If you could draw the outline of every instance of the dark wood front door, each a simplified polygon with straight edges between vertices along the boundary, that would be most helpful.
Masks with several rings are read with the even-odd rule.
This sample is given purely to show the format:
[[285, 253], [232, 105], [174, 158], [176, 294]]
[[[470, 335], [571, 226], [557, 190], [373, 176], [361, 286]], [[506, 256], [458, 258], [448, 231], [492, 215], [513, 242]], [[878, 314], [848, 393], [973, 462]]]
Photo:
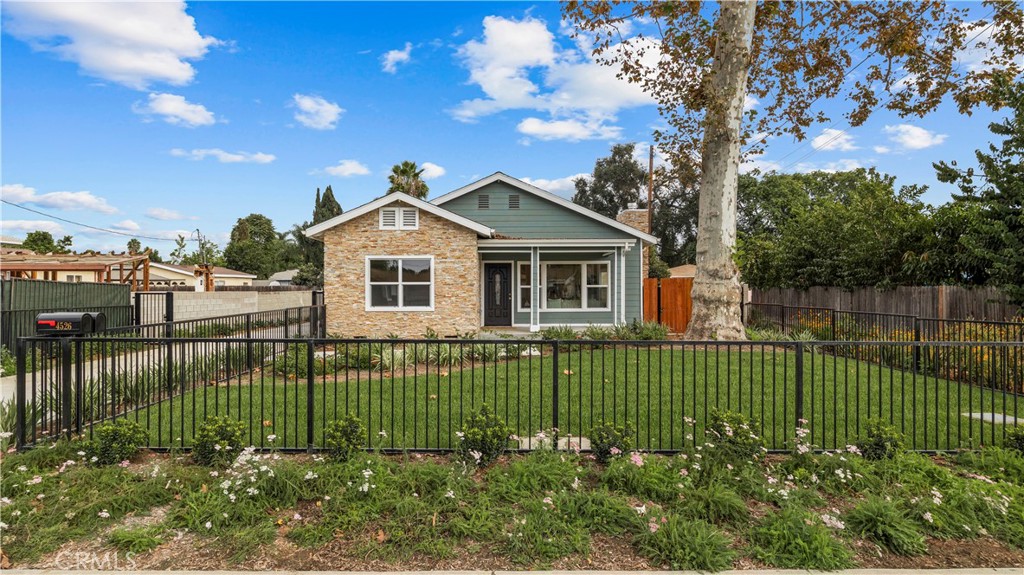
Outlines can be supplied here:
[[484, 268], [484, 326], [512, 326], [512, 315], [511, 264], [506, 263], [500, 264], [485, 263]]

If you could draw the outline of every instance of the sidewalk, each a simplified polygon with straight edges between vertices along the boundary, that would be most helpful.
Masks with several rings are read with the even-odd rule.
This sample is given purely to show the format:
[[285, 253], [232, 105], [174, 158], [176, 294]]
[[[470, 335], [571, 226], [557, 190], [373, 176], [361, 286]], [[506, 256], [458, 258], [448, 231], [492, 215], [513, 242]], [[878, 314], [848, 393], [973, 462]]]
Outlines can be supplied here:
[[[276, 575], [339, 575], [343, 573], [350, 573], [354, 575], [435, 575], [439, 573], [450, 573], [458, 575], [648, 575], [655, 573], [670, 575], [707, 575], [699, 571], [389, 571], [271, 571]], [[718, 571], [717, 575], [806, 575], [810, 574], [833, 575], [907, 575], [911, 573], [926, 573], [930, 575], [1021, 575], [1021, 568], [1002, 568], [1000, 569], [929, 569], [924, 571], [909, 569], [848, 569], [840, 571], [802, 571], [798, 569], [773, 569], [742, 571]], [[90, 573], [96, 575], [123, 575], [127, 573], [147, 573], [143, 571], [99, 571], [44, 569], [6, 569], [2, 571], [6, 575], [72, 575], [82, 573]], [[163, 571], [181, 575], [252, 575], [254, 571]]]
[[[707, 575], [697, 571], [409, 571], [387, 572], [355, 571], [268, 571], [277, 575], [335, 575], [345, 573], [356, 575], [433, 575], [447, 573], [457, 575], [633, 575], [657, 573], [667, 575]], [[810, 574], [851, 575], [907, 575], [911, 573], [925, 573], [929, 575], [1020, 575], [1022, 570], [1018, 568], [979, 568], [977, 569], [935, 569], [921, 570], [899, 569], [853, 569], [827, 572], [821, 571], [787, 570], [733, 570], [717, 572], [717, 575], [806, 575]], [[251, 575], [254, 571], [159, 571], [171, 575]], [[75, 571], [50, 569], [44, 570], [18, 569], [2, 570], [5, 575], [57, 575]], [[144, 571], [115, 570], [111, 571], [85, 571], [97, 575], [151, 574], [155, 571]]]

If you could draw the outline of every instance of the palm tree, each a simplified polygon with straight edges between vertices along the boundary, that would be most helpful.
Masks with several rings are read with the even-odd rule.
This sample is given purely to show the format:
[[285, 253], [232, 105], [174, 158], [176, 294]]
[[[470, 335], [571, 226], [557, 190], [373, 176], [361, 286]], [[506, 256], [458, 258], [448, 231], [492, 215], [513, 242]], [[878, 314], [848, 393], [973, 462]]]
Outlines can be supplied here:
[[404, 161], [400, 164], [397, 164], [392, 167], [392, 172], [388, 178], [391, 185], [386, 193], [402, 192], [417, 198], [425, 199], [429, 191], [428, 187], [421, 177], [424, 169], [418, 169], [416, 162]]

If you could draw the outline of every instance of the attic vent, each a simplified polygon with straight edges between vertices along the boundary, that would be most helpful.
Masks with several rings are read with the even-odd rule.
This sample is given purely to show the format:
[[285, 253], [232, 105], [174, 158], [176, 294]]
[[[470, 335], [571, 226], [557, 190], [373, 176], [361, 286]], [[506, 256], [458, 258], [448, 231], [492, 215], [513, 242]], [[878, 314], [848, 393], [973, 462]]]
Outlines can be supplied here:
[[520, 194], [510, 194], [508, 198], [508, 209], [520, 209]]
[[380, 229], [397, 229], [397, 214], [398, 210], [394, 208], [380, 209]]
[[478, 197], [478, 209], [489, 209], [489, 194], [479, 194]]
[[379, 225], [380, 230], [413, 230], [418, 229], [418, 208], [395, 208], [383, 208], [380, 210]]
[[418, 210], [416, 209], [405, 208], [401, 212], [402, 221], [401, 224], [402, 229], [418, 229]]

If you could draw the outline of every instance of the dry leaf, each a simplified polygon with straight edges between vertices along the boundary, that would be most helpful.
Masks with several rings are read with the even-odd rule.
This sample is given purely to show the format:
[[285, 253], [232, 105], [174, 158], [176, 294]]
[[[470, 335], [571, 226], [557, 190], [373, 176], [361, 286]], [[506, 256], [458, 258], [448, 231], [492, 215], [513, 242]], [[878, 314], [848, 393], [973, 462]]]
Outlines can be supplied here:
[[10, 569], [11, 565], [9, 558], [6, 552], [0, 551], [0, 569]]
[[206, 484], [202, 484], [200, 489], [201, 493], [208, 493], [209, 490], [207, 485]]
[[437, 512], [435, 511], [432, 518], [432, 526], [436, 527], [437, 523]]
[[383, 530], [378, 530], [376, 537], [378, 543], [383, 543], [387, 540], [387, 536]]

